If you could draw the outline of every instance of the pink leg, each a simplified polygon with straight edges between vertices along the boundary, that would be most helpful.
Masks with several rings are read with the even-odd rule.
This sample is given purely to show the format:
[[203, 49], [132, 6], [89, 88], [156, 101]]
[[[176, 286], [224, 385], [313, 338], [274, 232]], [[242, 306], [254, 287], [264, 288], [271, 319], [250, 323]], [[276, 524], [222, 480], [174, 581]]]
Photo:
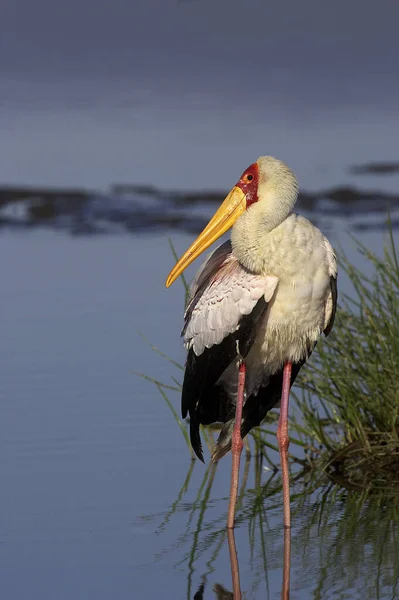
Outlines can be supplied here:
[[292, 364], [291, 362], [287, 362], [284, 366], [283, 379], [282, 394], [280, 414], [277, 432], [277, 438], [279, 447], [282, 473], [284, 512], [284, 525], [287, 529], [291, 527], [290, 510], [289, 476], [288, 459], [288, 449], [289, 445], [288, 424], [288, 418], [289, 398]]
[[227, 534], [230, 559], [232, 579], [233, 593], [233, 600], [241, 600], [242, 597], [241, 592], [240, 583], [239, 566], [237, 552], [235, 542], [234, 533], [234, 529], [227, 529]]
[[290, 592], [290, 574], [291, 552], [291, 529], [287, 526], [284, 530], [284, 551], [283, 574], [282, 591], [281, 600], [289, 600]]
[[234, 526], [235, 512], [238, 491], [240, 459], [243, 446], [243, 441], [241, 437], [241, 428], [242, 412], [244, 401], [244, 394], [246, 371], [246, 367], [244, 361], [241, 361], [239, 366], [238, 385], [236, 410], [235, 421], [232, 437], [232, 446], [231, 450], [232, 456], [232, 469], [230, 495], [227, 523], [227, 527], [231, 530]]

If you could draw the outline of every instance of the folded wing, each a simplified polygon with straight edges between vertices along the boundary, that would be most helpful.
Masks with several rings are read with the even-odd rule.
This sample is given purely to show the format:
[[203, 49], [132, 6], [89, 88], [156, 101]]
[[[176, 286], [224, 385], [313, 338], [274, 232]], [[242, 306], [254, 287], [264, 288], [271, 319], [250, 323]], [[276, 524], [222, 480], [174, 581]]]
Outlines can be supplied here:
[[228, 240], [214, 252], [199, 271], [192, 287], [190, 297], [185, 314], [185, 325], [182, 333], [188, 353], [182, 393], [182, 415], [184, 419], [190, 413], [190, 433], [192, 446], [198, 457], [203, 461], [199, 425], [220, 421], [224, 422], [231, 417], [232, 403], [217, 382], [226, 369], [239, 355], [245, 358], [254, 342], [258, 328], [258, 324], [265, 314], [268, 305], [276, 289], [278, 281], [278, 277], [254, 275], [241, 266], [232, 254], [231, 244]]

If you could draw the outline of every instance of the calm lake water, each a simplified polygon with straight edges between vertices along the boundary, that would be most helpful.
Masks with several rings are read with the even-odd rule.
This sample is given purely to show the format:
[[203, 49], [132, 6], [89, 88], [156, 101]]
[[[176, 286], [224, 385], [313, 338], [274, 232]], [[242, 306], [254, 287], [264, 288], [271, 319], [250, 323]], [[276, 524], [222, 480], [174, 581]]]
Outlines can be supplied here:
[[[69, 0], [65, 2], [17, 0], [3, 3], [0, 18], [0, 408], [0, 595], [7, 600], [190, 600], [231, 599], [232, 579], [225, 529], [231, 462], [228, 456], [215, 469], [191, 460], [186, 445], [168, 406], [155, 385], [136, 375], [136, 371], [173, 385], [183, 372], [154, 351], [139, 333], [179, 363], [185, 362], [180, 337], [184, 294], [179, 282], [166, 291], [163, 282], [173, 263], [168, 236], [180, 254], [215, 208], [216, 198], [197, 197], [197, 191], [227, 192], [248, 165], [265, 153], [282, 158], [297, 173], [303, 195], [298, 210], [311, 218], [357, 265], [370, 268], [354, 251], [349, 231], [378, 253], [382, 250], [387, 205], [391, 206], [396, 238], [399, 230], [398, 103], [399, 87], [397, 73], [399, 4], [395, 2], [274, 2], [231, 0]], [[398, 499], [368, 500], [323, 481], [314, 490], [312, 480], [292, 483], [292, 600], [390, 600], [399, 598]], [[278, 472], [268, 471], [253, 458], [242, 466], [243, 485], [235, 534], [244, 599], [280, 599], [283, 556], [282, 500]], [[352, 167], [377, 162], [394, 162], [391, 174], [383, 176], [374, 169], [361, 173]], [[340, 273], [339, 292], [350, 291], [347, 279]], [[179, 393], [170, 391], [169, 399], [179, 412]], [[37, 190], [47, 186], [63, 188], [62, 192]]]
[[[214, 473], [198, 462], [191, 464], [186, 445], [170, 412], [155, 386], [132, 373], [136, 370], [172, 384], [171, 375], [181, 379], [182, 372], [151, 350], [139, 332], [179, 362], [185, 360], [179, 337], [183, 305], [182, 289], [179, 284], [166, 291], [163, 280], [173, 262], [166, 234], [72, 237], [68, 233], [38, 228], [32, 231], [3, 230], [0, 239], [0, 269], [3, 279], [0, 308], [3, 317], [0, 350], [0, 448], [0, 468], [2, 483], [0, 522], [0, 576], [3, 596], [8, 599], [133, 598], [193, 598], [203, 583], [205, 599], [216, 597], [213, 587], [218, 584], [231, 591], [230, 563], [224, 530], [230, 472], [230, 458], [223, 460]], [[331, 495], [323, 498], [324, 514], [319, 514], [323, 493], [318, 492], [293, 507], [292, 598], [396, 598], [394, 539], [381, 538], [381, 514], [368, 508], [359, 527], [344, 527], [348, 503]], [[280, 492], [264, 499], [262, 515], [251, 515], [251, 498], [262, 483], [272, 490], [275, 479], [265, 469], [256, 470], [254, 458], [249, 466], [247, 489], [235, 534], [240, 565], [241, 583], [246, 598], [278, 598], [281, 592], [283, 528]], [[330, 238], [354, 255], [347, 233], [348, 222], [336, 218], [330, 225]], [[382, 246], [384, 232], [363, 232], [360, 238], [377, 251]], [[178, 253], [186, 247], [193, 235], [174, 232], [173, 237]], [[178, 410], [180, 397], [173, 391], [170, 397]], [[347, 285], [342, 277], [341, 290]]]

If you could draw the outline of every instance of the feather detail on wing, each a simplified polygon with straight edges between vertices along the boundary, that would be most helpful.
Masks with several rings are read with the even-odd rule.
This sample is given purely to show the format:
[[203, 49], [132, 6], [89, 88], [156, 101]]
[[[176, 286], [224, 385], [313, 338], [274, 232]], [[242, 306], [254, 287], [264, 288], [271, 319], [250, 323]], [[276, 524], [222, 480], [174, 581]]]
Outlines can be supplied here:
[[337, 287], [337, 264], [335, 252], [328, 240], [324, 236], [324, 244], [327, 252], [328, 270], [330, 278], [330, 291], [326, 301], [325, 310], [324, 328], [323, 329], [325, 336], [328, 336], [333, 327], [336, 313], [338, 292]]
[[237, 355], [246, 357], [255, 339], [260, 322], [264, 316], [278, 284], [278, 277], [255, 275], [244, 269], [232, 254], [230, 240], [217, 249], [200, 270], [194, 282], [185, 314], [185, 325], [182, 333], [188, 352], [182, 394], [182, 415], [184, 419], [190, 413], [190, 435], [193, 448], [199, 458], [203, 459], [198, 425], [226, 420], [230, 404], [224, 396], [222, 388], [217, 385], [218, 380]]
[[227, 241], [214, 252], [200, 270], [193, 285], [190, 297], [184, 317], [185, 325], [182, 333], [186, 349], [192, 349], [197, 356], [201, 355], [205, 349], [221, 343], [229, 335], [236, 331], [242, 317], [251, 313], [259, 300], [263, 297], [266, 303], [270, 301], [277, 286], [278, 278], [273, 276], [260, 276], [247, 271], [231, 253], [231, 242]]

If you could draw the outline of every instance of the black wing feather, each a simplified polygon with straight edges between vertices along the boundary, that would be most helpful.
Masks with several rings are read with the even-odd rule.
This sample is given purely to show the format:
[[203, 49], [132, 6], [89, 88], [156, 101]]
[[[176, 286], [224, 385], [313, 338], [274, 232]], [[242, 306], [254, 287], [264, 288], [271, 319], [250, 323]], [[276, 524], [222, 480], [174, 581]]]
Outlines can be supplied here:
[[328, 324], [324, 331], [325, 336], [327, 337], [333, 328], [335, 317], [337, 305], [338, 290], [337, 287], [337, 276], [330, 276], [330, 284], [332, 296], [332, 301], [333, 303], [331, 316]]
[[200, 423], [205, 424], [217, 421], [223, 421], [227, 418], [228, 404], [227, 398], [219, 386], [215, 386], [217, 381], [231, 363], [237, 356], [237, 341], [240, 355], [245, 358], [253, 344], [258, 330], [258, 324], [265, 314], [268, 305], [262, 296], [249, 315], [243, 315], [235, 332], [227, 336], [221, 343], [205, 349], [201, 356], [196, 356], [192, 348], [188, 354], [182, 392], [182, 417], [186, 418], [188, 412], [190, 416], [190, 436], [193, 449], [199, 458], [203, 461], [202, 449], [199, 431]]

